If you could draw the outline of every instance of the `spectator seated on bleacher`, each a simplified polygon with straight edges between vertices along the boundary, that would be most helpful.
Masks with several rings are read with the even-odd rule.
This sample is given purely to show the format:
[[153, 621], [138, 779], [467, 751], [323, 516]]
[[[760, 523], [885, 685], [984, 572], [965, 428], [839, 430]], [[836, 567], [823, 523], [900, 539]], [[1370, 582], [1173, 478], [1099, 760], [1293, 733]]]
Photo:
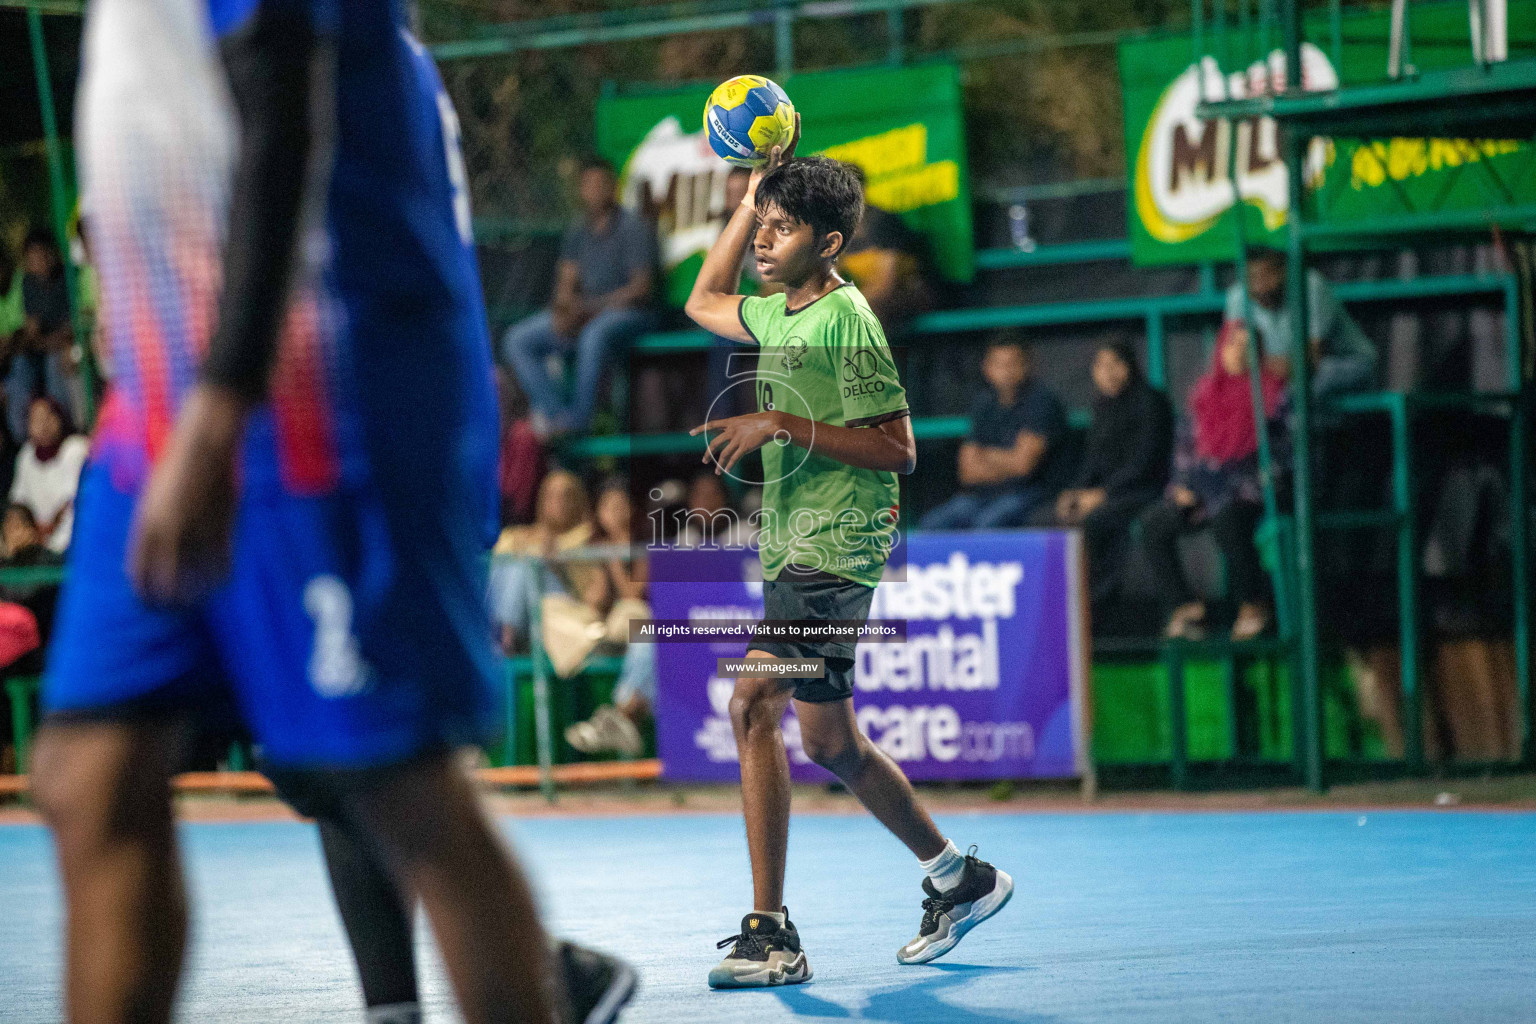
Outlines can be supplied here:
[[526, 637], [533, 598], [540, 595], [561, 594], [585, 601], [603, 586], [601, 566], [580, 563], [562, 564], [536, 561], [591, 544], [594, 530], [587, 493], [579, 478], [566, 470], [551, 471], [540, 484], [534, 523], [504, 529], [493, 550], [493, 558], [489, 581], [489, 604], [504, 652], [512, 654]]
[[[583, 213], [565, 232], [556, 271], [555, 291], [550, 308], [510, 328], [502, 341], [503, 357], [512, 366], [533, 407], [533, 423], [542, 437], [587, 429], [603, 373], [618, 351], [655, 324], [652, 308], [657, 262], [654, 226], [617, 202], [615, 169], [604, 159], [589, 156], [582, 162], [579, 178], [579, 198]], [[564, 358], [574, 346], [576, 360], [574, 390], [569, 403], [546, 365], [551, 355]]]
[[85, 437], [72, 433], [64, 408], [52, 398], [40, 397], [32, 401], [27, 417], [28, 440], [16, 458], [14, 474], [9, 497], [11, 502], [25, 506], [33, 515], [45, 544], [56, 553], [68, 549], [72, 530], [74, 503], [82, 469], [89, 452], [89, 443]]
[[[1246, 333], [1240, 324], [1229, 323], [1222, 329], [1213, 352], [1212, 365], [1197, 381], [1190, 395], [1190, 420], [1181, 431], [1172, 480], [1164, 499], [1150, 507], [1141, 518], [1142, 542], [1163, 604], [1170, 612], [1164, 634], [1169, 638], [1200, 639], [1205, 635], [1207, 604], [1192, 594], [1179, 561], [1178, 541], [1181, 534], [1209, 527], [1224, 559], [1230, 596], [1238, 605], [1231, 638], [1239, 641], [1255, 638], [1268, 627], [1271, 617], [1266, 581], [1253, 537], [1264, 511]], [[1274, 466], [1285, 465], [1284, 380], [1266, 364], [1260, 368], [1260, 381]]]
[[1056, 451], [1067, 433], [1066, 419], [1056, 395], [1031, 375], [1031, 356], [1022, 344], [1007, 340], [994, 340], [987, 348], [980, 368], [989, 387], [970, 409], [971, 432], [961, 446], [958, 459], [959, 492], [921, 518], [919, 527], [926, 530], [999, 529], [1026, 526], [1038, 509], [1049, 505], [1056, 493], [1053, 476]]
[[73, 339], [68, 292], [60, 250], [52, 234], [36, 229], [28, 234], [23, 247], [23, 274], [21, 282], [22, 321], [18, 329], [8, 335], [6, 349], [0, 355], [7, 363], [5, 387], [9, 423], [14, 437], [26, 433], [28, 412], [32, 398], [48, 394], [65, 409], [72, 405], [76, 371], [72, 357]]
[[[614, 753], [633, 757], [644, 749], [640, 728], [653, 719], [656, 693], [656, 656], [654, 643], [630, 643], [629, 632], [631, 620], [648, 621], [652, 615], [647, 601], [648, 577], [646, 560], [642, 557], [629, 561], [615, 557], [604, 562], [602, 584], [591, 591], [591, 609], [605, 624], [604, 643], [611, 648], [623, 648], [623, 659], [611, 703], [598, 706], [589, 720], [571, 725], [565, 734], [568, 743], [583, 754]], [[597, 507], [597, 530], [593, 544], [631, 547], [641, 535], [634, 521], [632, 502], [622, 481], [611, 481], [602, 488]]]
[[1087, 554], [1091, 597], [1095, 604], [1113, 598], [1118, 590], [1125, 541], [1136, 518], [1160, 498], [1167, 483], [1173, 444], [1173, 414], [1166, 396], [1147, 382], [1129, 344], [1113, 343], [1100, 346], [1091, 368], [1096, 395], [1091, 423], [1076, 478], [1040, 516], [1040, 525], [1082, 529]]
[[[1307, 273], [1309, 322], [1308, 343], [1311, 377], [1311, 396], [1318, 400], [1334, 395], [1367, 389], [1375, 384], [1378, 356], [1373, 344], [1352, 319], [1319, 272]], [[1250, 249], [1247, 259], [1251, 313], [1267, 372], [1287, 382], [1292, 378], [1292, 333], [1287, 296], [1287, 268], [1284, 254], [1272, 249]], [[1243, 322], [1244, 308], [1241, 285], [1236, 283], [1227, 292], [1225, 316], [1227, 322]]]
[[[0, 526], [0, 568], [61, 568], [65, 558], [45, 544], [31, 510], [24, 505], [12, 503], [6, 507]], [[0, 600], [22, 605], [35, 615], [45, 641], [51, 624], [59, 587], [57, 582], [42, 582], [22, 585], [0, 585]]]

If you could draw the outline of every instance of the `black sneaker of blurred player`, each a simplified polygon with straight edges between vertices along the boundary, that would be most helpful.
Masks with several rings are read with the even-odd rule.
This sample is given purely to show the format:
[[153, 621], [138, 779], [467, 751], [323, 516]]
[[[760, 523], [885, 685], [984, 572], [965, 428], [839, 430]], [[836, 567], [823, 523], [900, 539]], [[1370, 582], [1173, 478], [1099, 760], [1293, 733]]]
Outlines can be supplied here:
[[638, 988], [636, 971], [624, 960], [565, 941], [554, 943], [555, 959], [565, 983], [571, 1024], [612, 1024]]
[[785, 923], [781, 926], [771, 917], [758, 913], [749, 914], [743, 918], [740, 934], [726, 938], [717, 944], [717, 948], [732, 947], [725, 959], [709, 971], [708, 982], [711, 988], [745, 988], [796, 984], [809, 980], [812, 972], [795, 927], [784, 908]]
[[965, 858], [963, 874], [957, 885], [941, 894], [929, 879], [924, 879], [923, 888], [929, 898], [923, 900], [923, 915], [919, 935], [898, 951], [898, 963], [919, 964], [935, 960], [954, 948], [969, 930], [999, 911], [1011, 898], [1014, 886], [1010, 876], [974, 856], [977, 847], [973, 845]]

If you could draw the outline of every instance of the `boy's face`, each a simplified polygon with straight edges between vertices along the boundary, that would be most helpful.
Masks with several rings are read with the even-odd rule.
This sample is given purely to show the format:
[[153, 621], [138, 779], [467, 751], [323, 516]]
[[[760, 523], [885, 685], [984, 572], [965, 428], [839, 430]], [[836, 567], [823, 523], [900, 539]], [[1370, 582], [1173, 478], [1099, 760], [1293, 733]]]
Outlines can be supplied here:
[[792, 219], [774, 204], [758, 209], [758, 227], [754, 237], [753, 252], [757, 270], [763, 280], [777, 282], [789, 287], [799, 287], [830, 263], [832, 253], [836, 253], [842, 244], [842, 235], [833, 231], [818, 241], [811, 225]]
[[604, 212], [614, 203], [616, 183], [613, 174], [603, 167], [591, 167], [581, 172], [578, 182], [578, 197], [583, 210], [590, 216], [597, 216]]

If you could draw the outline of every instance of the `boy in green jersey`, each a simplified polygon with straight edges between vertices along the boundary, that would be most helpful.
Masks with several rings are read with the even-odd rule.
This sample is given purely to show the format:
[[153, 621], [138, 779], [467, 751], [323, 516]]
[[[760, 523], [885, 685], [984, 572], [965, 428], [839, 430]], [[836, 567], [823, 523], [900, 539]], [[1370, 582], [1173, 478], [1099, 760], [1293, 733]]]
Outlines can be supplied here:
[[[862, 186], [851, 168], [826, 158], [791, 159], [799, 129], [793, 142], [752, 174], [745, 198], [708, 254], [686, 305], [689, 316], [712, 334], [759, 346], [756, 413], [712, 420], [692, 432], [711, 434], [704, 461], [723, 473], [753, 450], [762, 449], [765, 512], [759, 536], [766, 620], [865, 620], [891, 548], [899, 514], [897, 476], [914, 470], [916, 450], [906, 399], [880, 324], [855, 286], [839, 277], [834, 263], [859, 224], [863, 209]], [[925, 873], [921, 932], [896, 953], [900, 963], [924, 963], [945, 954], [969, 929], [1004, 906], [1014, 886], [1007, 874], [959, 849], [939, 832], [898, 766], [857, 728], [852, 705], [854, 642], [768, 639], [759, 634], [748, 644], [747, 659], [765, 659], [763, 673], [738, 677], [729, 707], [739, 753], [754, 902], [738, 934], [720, 943], [732, 950], [708, 975], [711, 987], [752, 987], [802, 982], [812, 971], [782, 902], [791, 797], [789, 767], [779, 723], [793, 698], [806, 755], [836, 776], [918, 859]], [[739, 269], [750, 246], [760, 277], [785, 289], [770, 297], [742, 297], [738, 292]], [[825, 674], [817, 678], [777, 676], [767, 662], [788, 658], [823, 658]]]

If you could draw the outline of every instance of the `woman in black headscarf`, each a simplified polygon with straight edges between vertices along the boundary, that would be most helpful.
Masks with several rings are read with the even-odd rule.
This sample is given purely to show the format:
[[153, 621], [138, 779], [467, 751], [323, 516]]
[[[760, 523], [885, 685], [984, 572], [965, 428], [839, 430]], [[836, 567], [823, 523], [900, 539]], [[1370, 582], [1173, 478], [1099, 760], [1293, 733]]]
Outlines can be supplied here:
[[1168, 479], [1173, 442], [1173, 415], [1167, 398], [1147, 382], [1128, 343], [1116, 342], [1100, 345], [1091, 370], [1096, 392], [1092, 424], [1087, 434], [1082, 462], [1073, 484], [1059, 495], [1054, 511], [1057, 526], [1081, 528], [1087, 548], [1091, 596], [1095, 603], [1114, 596], [1120, 580], [1121, 548], [1130, 526], [1142, 510], [1161, 496]]

